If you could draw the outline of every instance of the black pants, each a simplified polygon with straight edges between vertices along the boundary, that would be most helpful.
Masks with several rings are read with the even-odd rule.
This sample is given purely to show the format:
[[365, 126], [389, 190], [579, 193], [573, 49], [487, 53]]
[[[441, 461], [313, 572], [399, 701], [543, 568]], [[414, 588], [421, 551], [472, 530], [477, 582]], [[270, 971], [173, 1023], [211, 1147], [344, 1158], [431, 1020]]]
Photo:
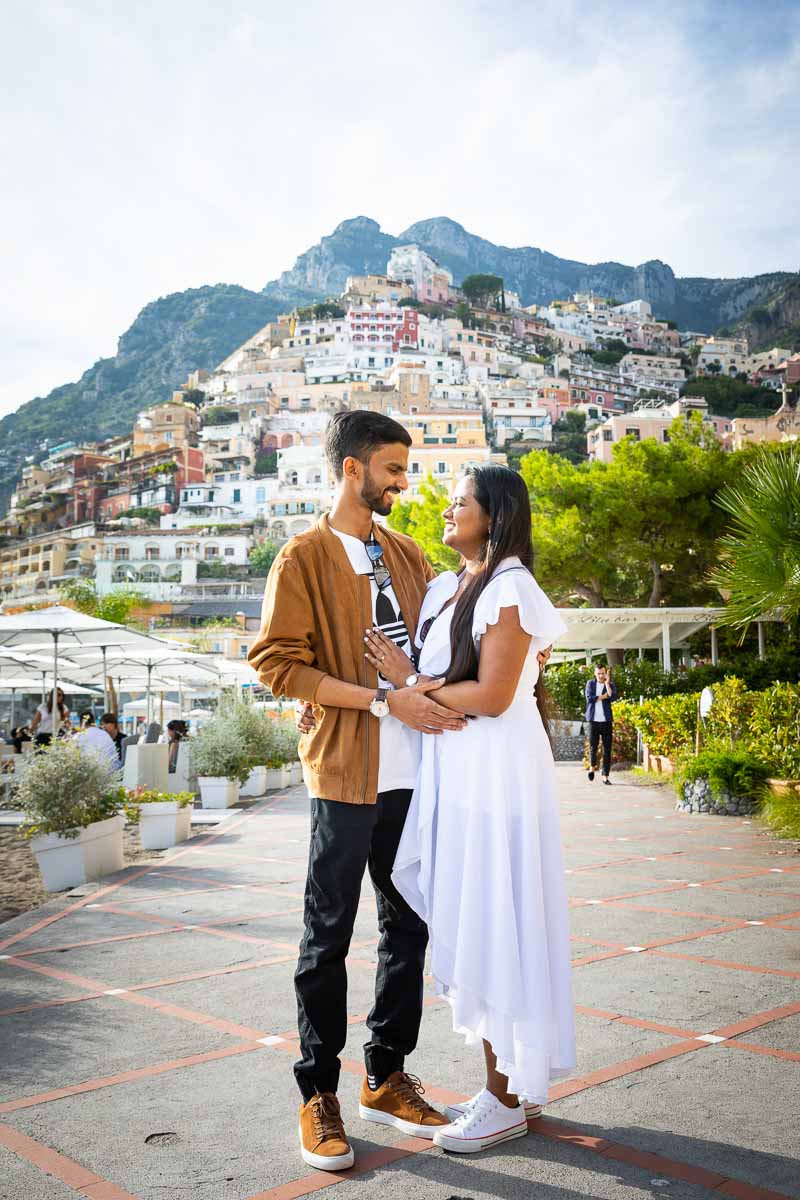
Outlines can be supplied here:
[[311, 799], [311, 839], [304, 914], [305, 926], [295, 978], [302, 1057], [295, 1065], [295, 1076], [305, 1103], [316, 1093], [337, 1091], [340, 1067], [339, 1056], [347, 1037], [347, 981], [345, 961], [353, 931], [364, 873], [367, 866], [375, 890], [380, 934], [374, 1005], [366, 1021], [372, 1037], [364, 1047], [368, 1073], [384, 1078], [404, 1066], [404, 1057], [416, 1047], [422, 1011], [424, 961], [428, 938], [426, 925], [405, 902], [391, 882], [391, 872], [412, 793], [406, 789], [379, 794], [376, 805], [356, 805], [321, 799]]
[[597, 762], [598, 741], [602, 741], [603, 758], [602, 763], [602, 775], [609, 776], [611, 765], [613, 726], [611, 721], [589, 721], [589, 752], [590, 770], [594, 770]]

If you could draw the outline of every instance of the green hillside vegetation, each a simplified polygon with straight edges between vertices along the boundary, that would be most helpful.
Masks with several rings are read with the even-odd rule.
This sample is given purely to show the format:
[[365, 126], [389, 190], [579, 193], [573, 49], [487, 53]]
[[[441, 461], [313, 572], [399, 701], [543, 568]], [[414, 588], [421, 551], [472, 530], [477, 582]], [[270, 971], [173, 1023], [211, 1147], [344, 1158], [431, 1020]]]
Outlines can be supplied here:
[[776, 411], [780, 404], [780, 397], [774, 390], [755, 386], [742, 379], [723, 376], [707, 376], [693, 380], [683, 386], [682, 395], [706, 397], [710, 414], [729, 417], [764, 416]]

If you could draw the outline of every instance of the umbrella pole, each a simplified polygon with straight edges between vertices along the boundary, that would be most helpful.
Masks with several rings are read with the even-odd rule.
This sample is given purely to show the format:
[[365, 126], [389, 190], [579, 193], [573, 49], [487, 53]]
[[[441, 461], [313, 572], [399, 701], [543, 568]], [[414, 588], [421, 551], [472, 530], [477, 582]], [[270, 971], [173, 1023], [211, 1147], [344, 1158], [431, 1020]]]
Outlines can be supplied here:
[[54, 652], [53, 673], [53, 691], [52, 695], [53, 709], [53, 719], [55, 724], [55, 712], [57, 701], [58, 675], [58, 638], [59, 636], [57, 631], [53, 631], [53, 648]]
[[163, 690], [160, 694], [160, 709], [159, 722], [163, 731], [164, 725], [164, 693]]
[[9, 728], [12, 729], [14, 728], [15, 718], [15, 695], [16, 689], [12, 688], [11, 691], [11, 700], [10, 717]]
[[148, 662], [147, 667], [147, 680], [146, 703], [146, 716], [148, 728], [152, 720], [151, 711], [151, 685], [152, 663]]
[[107, 649], [104, 644], [101, 649], [103, 664], [103, 695], [104, 711], [109, 711], [110, 705], [109, 706], [107, 671]]
[[42, 683], [41, 702], [43, 705], [46, 704], [46, 671], [42, 670]]

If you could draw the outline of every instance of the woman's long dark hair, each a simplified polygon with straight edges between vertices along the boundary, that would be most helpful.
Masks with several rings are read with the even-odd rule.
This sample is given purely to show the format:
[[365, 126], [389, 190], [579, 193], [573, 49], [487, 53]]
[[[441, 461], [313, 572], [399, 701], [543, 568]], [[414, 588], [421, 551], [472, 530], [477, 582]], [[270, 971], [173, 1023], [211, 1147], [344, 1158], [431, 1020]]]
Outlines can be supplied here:
[[[57, 701], [57, 692], [54, 688], [49, 694], [47, 704], [47, 711], [52, 714], [54, 701]], [[68, 710], [63, 698], [63, 691], [62, 694], [62, 700], [58, 702], [59, 715], [62, 719], [66, 717]]]
[[[490, 531], [484, 554], [483, 568], [480, 573], [470, 579], [456, 604], [451, 626], [451, 664], [446, 678], [449, 683], [478, 679], [479, 654], [472, 637], [474, 611], [479, 598], [500, 563], [510, 557], [517, 557], [525, 568], [533, 572], [530, 498], [522, 476], [506, 467], [495, 465], [467, 468], [466, 475], [473, 480], [475, 499], [490, 519]], [[542, 721], [549, 737], [549, 702], [541, 673], [534, 689]]]

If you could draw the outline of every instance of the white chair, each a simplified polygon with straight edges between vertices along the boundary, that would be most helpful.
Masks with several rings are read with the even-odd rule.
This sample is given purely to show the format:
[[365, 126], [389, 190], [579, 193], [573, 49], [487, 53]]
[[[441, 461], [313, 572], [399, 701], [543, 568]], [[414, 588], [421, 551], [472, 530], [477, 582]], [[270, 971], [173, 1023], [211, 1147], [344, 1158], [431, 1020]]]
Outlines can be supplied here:
[[140, 786], [166, 792], [170, 790], [170, 777], [168, 771], [168, 746], [151, 742], [136, 745], [132, 745], [127, 748], [123, 773], [123, 783], [126, 788], [133, 789]]

